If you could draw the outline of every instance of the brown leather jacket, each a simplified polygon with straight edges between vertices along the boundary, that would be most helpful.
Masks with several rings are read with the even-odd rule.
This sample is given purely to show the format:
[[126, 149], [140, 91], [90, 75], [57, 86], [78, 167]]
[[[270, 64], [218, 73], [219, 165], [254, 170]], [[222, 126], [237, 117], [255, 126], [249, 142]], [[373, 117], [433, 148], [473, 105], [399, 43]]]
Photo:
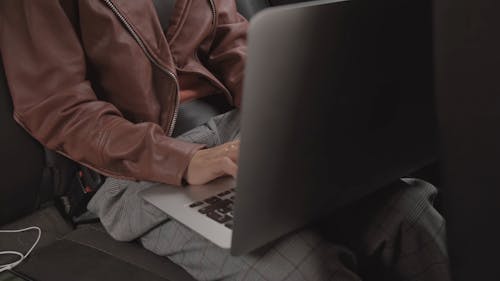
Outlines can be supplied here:
[[247, 21], [237, 13], [234, 0], [178, 0], [167, 31], [163, 33], [152, 0], [89, 0], [81, 1], [1, 0], [0, 5], [0, 51], [13, 100], [15, 120], [45, 146], [62, 154], [107, 176], [179, 184], [193, 154], [200, 149], [201, 145], [183, 142], [169, 137], [174, 126], [179, 102], [179, 76], [198, 77], [199, 85], [189, 85], [193, 88], [214, 89], [225, 94], [236, 107], [240, 104], [243, 69], [246, 52], [246, 37]]

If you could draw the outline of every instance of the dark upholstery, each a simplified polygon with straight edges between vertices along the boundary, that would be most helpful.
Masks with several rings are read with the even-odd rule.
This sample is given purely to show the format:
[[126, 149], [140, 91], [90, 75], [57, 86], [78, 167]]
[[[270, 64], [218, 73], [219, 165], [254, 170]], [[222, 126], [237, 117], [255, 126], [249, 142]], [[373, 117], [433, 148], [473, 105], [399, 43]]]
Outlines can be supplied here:
[[[0, 227], [0, 229], [20, 229], [32, 226], [37, 226], [41, 228], [42, 234], [40, 241], [36, 249], [38, 250], [49, 246], [56, 241], [62, 238], [69, 233], [74, 230], [73, 225], [69, 222], [63, 219], [61, 215], [57, 209], [53, 207], [48, 207], [42, 209], [12, 223]], [[0, 249], [4, 249], [15, 250], [25, 252], [30, 248], [36, 236], [36, 231], [19, 234], [2, 234], [0, 241]]]
[[498, 258], [500, 250], [500, 230], [498, 218], [500, 211], [500, 132], [499, 128], [500, 114], [500, 88], [499, 77], [500, 71], [499, 2], [495, 0], [444, 0], [435, 2], [434, 8], [436, 72], [436, 93], [443, 152], [443, 194], [453, 280], [463, 281], [474, 280], [498, 280], [500, 273]]
[[4, 224], [34, 211], [37, 206], [36, 198], [44, 166], [44, 154], [42, 146], [32, 138], [14, 121], [13, 116], [12, 102], [7, 85], [3, 67], [0, 60], [0, 154], [2, 158], [0, 165], [2, 180], [0, 187], [0, 225]]
[[270, 0], [267, 2], [269, 2], [271, 6], [275, 6], [289, 4], [304, 2], [314, 1], [312, 0]]
[[240, 13], [248, 19], [259, 11], [265, 8], [270, 6], [270, 4], [269, 0], [236, 0], [238, 9]]
[[276, 6], [288, 4], [292, 4], [302, 2], [308, 2], [314, 0], [249, 0], [236, 0], [239, 12], [248, 19], [249, 19], [258, 12], [268, 7], [272, 6]]
[[163, 30], [165, 30], [168, 28], [169, 20], [172, 14], [175, 7], [175, 0], [153, 0], [153, 3], [158, 14], [162, 16], [159, 16], [159, 20]]
[[163, 257], [158, 256], [144, 249], [136, 243], [127, 243], [114, 241], [101, 227], [87, 225], [71, 232], [47, 247], [40, 249], [34, 256], [17, 268], [21, 272], [38, 280], [64, 281], [71, 280], [85, 281], [108, 280], [115, 280], [140, 281], [144, 280], [159, 281], [194, 281], [194, 279], [181, 268]]
[[[32, 259], [20, 266], [19, 270], [26, 275], [37, 280], [50, 280], [55, 281], [78, 280], [84, 281], [105, 280], [120, 280], [137, 281], [148, 280], [153, 281], [180, 280], [178, 279], [165, 279], [153, 273], [136, 266], [132, 263], [125, 262], [118, 257], [112, 256], [101, 250], [86, 246], [74, 241], [64, 239], [56, 242], [49, 248], [45, 248], [37, 252], [36, 258]], [[71, 259], [66, 258], [71, 252]]]
[[[89, 225], [84, 225], [74, 229], [73, 225], [64, 219], [56, 208], [49, 207], [40, 210], [11, 224], [5, 225], [0, 229], [18, 229], [36, 225], [42, 229], [41, 239], [36, 249], [27, 261], [18, 266], [16, 270], [37, 280], [78, 280], [163, 280], [194, 281], [191, 277], [182, 269], [168, 260], [143, 249], [137, 242], [130, 243], [118, 242], [112, 239], [99, 224]], [[15, 250], [25, 252], [30, 248], [36, 236], [36, 231], [17, 234], [3, 234], [0, 238], [0, 250]], [[74, 275], [77, 271], [79, 275]], [[1, 263], [5, 262], [2, 258]]]

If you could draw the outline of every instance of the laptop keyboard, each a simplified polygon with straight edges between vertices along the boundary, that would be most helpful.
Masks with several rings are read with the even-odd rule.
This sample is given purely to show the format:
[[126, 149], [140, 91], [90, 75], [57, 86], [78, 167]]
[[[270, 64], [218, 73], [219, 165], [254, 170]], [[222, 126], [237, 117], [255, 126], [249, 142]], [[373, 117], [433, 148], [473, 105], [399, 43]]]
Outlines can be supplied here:
[[227, 228], [232, 229], [233, 225], [233, 208], [235, 196], [235, 189], [233, 188], [226, 191], [220, 193], [215, 196], [210, 197], [200, 201], [194, 202], [188, 206], [194, 209], [200, 213], [205, 215], [213, 220], [226, 226]]

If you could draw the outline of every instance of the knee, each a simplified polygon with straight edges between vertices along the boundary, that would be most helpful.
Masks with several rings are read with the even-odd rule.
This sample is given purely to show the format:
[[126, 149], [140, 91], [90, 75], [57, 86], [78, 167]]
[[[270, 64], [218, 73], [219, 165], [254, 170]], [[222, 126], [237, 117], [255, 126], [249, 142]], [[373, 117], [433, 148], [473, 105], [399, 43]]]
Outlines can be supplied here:
[[402, 184], [385, 193], [383, 200], [382, 207], [375, 212], [375, 218], [370, 225], [369, 231], [369, 235], [380, 243], [387, 243], [391, 244], [401, 239], [421, 240], [440, 239], [444, 239], [445, 225], [444, 219], [438, 211], [434, 208], [433, 204], [438, 192], [434, 186], [424, 181], [416, 179], [404, 179]]
[[402, 179], [407, 185], [401, 191], [400, 199], [396, 201], [396, 209], [400, 211], [401, 215], [401, 223], [404, 227], [413, 228], [420, 228], [424, 227], [424, 229], [430, 227], [429, 221], [433, 221], [432, 225], [440, 225], [444, 224], [444, 219], [434, 206], [435, 200], [438, 194], [437, 188], [431, 184], [422, 180], [410, 178], [412, 179]]
[[434, 186], [424, 181], [415, 179], [405, 179], [406, 186], [398, 196], [398, 200], [394, 201], [394, 211], [400, 213], [394, 215], [397, 219], [389, 225], [392, 230], [388, 238], [392, 240], [390, 243], [396, 243], [400, 249], [405, 248], [405, 252], [417, 251], [422, 248], [432, 245], [432, 247], [438, 246], [442, 253], [446, 253], [445, 239], [445, 221], [443, 217], [434, 207], [434, 201], [438, 192]]
[[404, 179], [405, 184], [387, 192], [382, 207], [375, 212], [375, 218], [370, 225], [367, 232], [363, 235], [367, 248], [367, 252], [370, 256], [374, 255], [381, 256], [384, 263], [389, 264], [404, 256], [418, 256], [425, 251], [430, 256], [441, 258], [447, 256], [445, 229], [445, 220], [433, 206], [433, 201], [437, 194], [437, 189], [430, 184], [420, 180], [412, 179]]

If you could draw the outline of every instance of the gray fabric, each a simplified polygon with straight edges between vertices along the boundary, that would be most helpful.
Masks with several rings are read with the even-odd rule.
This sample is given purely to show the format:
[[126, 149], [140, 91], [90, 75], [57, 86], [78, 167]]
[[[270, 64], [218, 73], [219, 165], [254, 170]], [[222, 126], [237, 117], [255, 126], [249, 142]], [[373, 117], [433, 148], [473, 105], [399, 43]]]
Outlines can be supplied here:
[[[289, 235], [262, 249], [242, 257], [232, 257], [227, 250], [220, 248], [173, 220], [138, 196], [139, 192], [156, 183], [126, 181], [109, 178], [90, 202], [88, 208], [99, 216], [105, 228], [115, 239], [122, 240], [139, 239], [145, 248], [159, 255], [165, 256], [185, 269], [198, 280], [362, 280], [357, 272], [368, 272], [372, 275], [366, 280], [449, 280], [446, 249], [444, 245], [444, 221], [432, 206], [432, 199], [436, 193], [436, 188], [422, 181], [412, 180], [397, 183], [359, 204], [347, 208], [326, 219], [318, 226], [310, 227]], [[181, 139], [214, 146], [239, 137], [239, 112], [233, 111], [212, 119], [205, 125], [194, 129], [182, 135]]]
[[341, 261], [342, 256], [347, 257], [351, 265], [355, 263], [352, 252], [341, 246], [329, 243], [321, 237], [320, 233], [311, 229], [305, 229], [277, 241], [273, 245], [240, 257], [231, 256], [228, 250], [221, 249], [176, 221], [171, 221], [153, 229], [150, 233], [140, 238], [143, 246], [159, 255], [165, 256], [181, 266], [198, 280], [263, 280], [274, 281], [285, 280], [289, 281], [298, 280], [320, 281], [325, 280], [362, 280]]
[[172, 136], [177, 137], [192, 129], [207, 123], [211, 118], [229, 111], [231, 108], [224, 94], [216, 94], [205, 97], [181, 103], [178, 109], [177, 120]]
[[321, 226], [323, 234], [327, 237], [333, 237], [333, 240], [346, 246], [355, 252], [362, 261], [361, 270], [376, 278], [366, 278], [370, 280], [451, 280], [448, 261], [446, 242], [445, 221], [432, 205], [438, 191], [434, 186], [424, 181], [416, 179], [403, 179], [405, 180], [387, 187], [333, 215], [328, 222]]

